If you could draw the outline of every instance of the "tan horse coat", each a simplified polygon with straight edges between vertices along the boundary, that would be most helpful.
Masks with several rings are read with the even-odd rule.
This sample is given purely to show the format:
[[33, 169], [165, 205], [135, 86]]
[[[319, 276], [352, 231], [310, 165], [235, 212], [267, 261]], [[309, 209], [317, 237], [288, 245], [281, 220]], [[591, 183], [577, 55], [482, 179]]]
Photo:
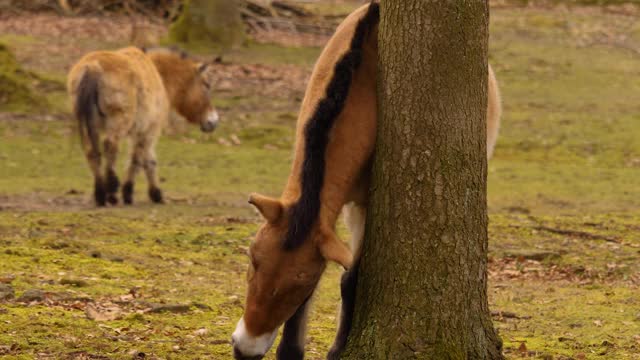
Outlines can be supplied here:
[[[157, 176], [155, 146], [159, 137], [168, 120], [170, 108], [174, 108], [190, 122], [200, 124], [203, 131], [213, 131], [218, 121], [218, 116], [209, 101], [213, 74], [205, 64], [196, 63], [181, 54], [166, 50], [151, 51], [147, 53], [135, 47], [130, 47], [115, 51], [97, 51], [86, 55], [69, 71], [67, 87], [76, 119], [78, 123], [84, 151], [94, 177], [94, 197], [97, 205], [101, 206], [108, 202], [114, 204], [118, 202], [116, 194], [120, 183], [114, 171], [121, 140], [128, 137], [131, 141], [131, 160], [123, 189], [123, 200], [128, 204], [132, 202], [134, 178], [141, 168], [145, 170], [149, 186], [149, 195], [153, 202], [163, 202]], [[103, 155], [106, 161], [103, 171], [101, 160]]]

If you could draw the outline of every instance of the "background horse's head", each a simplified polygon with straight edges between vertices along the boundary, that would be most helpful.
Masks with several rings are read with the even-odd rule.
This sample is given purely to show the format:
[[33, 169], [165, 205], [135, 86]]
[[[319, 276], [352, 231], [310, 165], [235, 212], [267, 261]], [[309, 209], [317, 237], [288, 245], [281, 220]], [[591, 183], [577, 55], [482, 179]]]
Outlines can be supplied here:
[[219, 121], [218, 113], [211, 103], [212, 92], [216, 79], [212, 63], [195, 61], [183, 52], [170, 49], [158, 48], [145, 50], [159, 71], [168, 94], [172, 107], [190, 123], [199, 124], [202, 132], [212, 132], [216, 127]]
[[284, 243], [289, 223], [287, 207], [278, 200], [252, 194], [250, 201], [260, 212], [266, 221], [259, 230], [249, 249], [250, 263], [247, 275], [248, 286], [246, 300], [245, 313], [238, 323], [232, 338], [235, 359], [250, 359], [262, 357], [271, 347], [276, 337], [279, 327], [293, 315], [312, 295], [326, 266], [326, 260], [333, 260], [348, 268], [351, 263], [351, 255], [347, 247], [338, 240], [332, 229], [325, 229], [316, 224], [306, 241], [292, 249], [288, 249]]

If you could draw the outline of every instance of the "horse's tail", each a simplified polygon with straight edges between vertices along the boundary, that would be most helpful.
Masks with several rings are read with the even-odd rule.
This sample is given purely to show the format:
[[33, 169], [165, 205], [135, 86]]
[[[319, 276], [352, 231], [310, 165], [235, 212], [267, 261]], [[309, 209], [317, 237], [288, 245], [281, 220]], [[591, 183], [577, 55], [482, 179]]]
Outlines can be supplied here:
[[88, 141], [94, 154], [99, 154], [99, 133], [98, 126], [100, 118], [99, 101], [99, 85], [101, 73], [101, 69], [97, 66], [88, 65], [84, 73], [77, 84], [76, 92], [76, 98], [74, 102], [74, 114], [78, 123], [78, 128], [81, 139], [85, 144]]

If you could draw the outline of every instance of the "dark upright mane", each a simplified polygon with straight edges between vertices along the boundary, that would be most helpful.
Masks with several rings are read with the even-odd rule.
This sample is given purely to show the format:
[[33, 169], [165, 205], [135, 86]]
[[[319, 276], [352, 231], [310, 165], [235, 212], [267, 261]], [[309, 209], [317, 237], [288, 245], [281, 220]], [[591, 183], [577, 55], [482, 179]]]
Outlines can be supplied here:
[[364, 42], [372, 27], [378, 23], [379, 17], [379, 5], [372, 2], [364, 16], [358, 21], [349, 49], [334, 66], [334, 74], [325, 91], [325, 95], [319, 102], [311, 118], [306, 125], [304, 131], [305, 142], [304, 151], [304, 159], [300, 175], [301, 187], [301, 194], [299, 199], [289, 210], [290, 221], [288, 231], [283, 245], [286, 250], [294, 249], [302, 244], [310, 232], [320, 212], [320, 195], [324, 181], [325, 165], [325, 154], [329, 139], [329, 134], [334, 124], [336, 119], [343, 110], [351, 85], [353, 74], [360, 64], [362, 59], [362, 49]]

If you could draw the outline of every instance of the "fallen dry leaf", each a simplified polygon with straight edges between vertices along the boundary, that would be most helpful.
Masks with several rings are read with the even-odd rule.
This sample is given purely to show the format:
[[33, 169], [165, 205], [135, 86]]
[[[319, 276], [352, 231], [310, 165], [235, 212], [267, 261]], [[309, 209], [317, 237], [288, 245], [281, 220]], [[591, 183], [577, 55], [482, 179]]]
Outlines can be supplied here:
[[95, 321], [110, 321], [118, 319], [122, 316], [122, 310], [118, 307], [114, 306], [104, 307], [100, 307], [92, 304], [88, 304], [85, 309], [85, 312], [88, 318]]
[[208, 329], [204, 328], [203, 328], [196, 330], [194, 333], [194, 335], [201, 336], [203, 336], [207, 334], [208, 333]]
[[528, 352], [528, 350], [525, 343], [523, 342], [522, 342], [518, 349], [518, 350], [521, 354], [526, 355]]
[[231, 140], [233, 144], [237, 146], [242, 144], [242, 143], [239, 138], [236, 134], [232, 134], [230, 137]]

